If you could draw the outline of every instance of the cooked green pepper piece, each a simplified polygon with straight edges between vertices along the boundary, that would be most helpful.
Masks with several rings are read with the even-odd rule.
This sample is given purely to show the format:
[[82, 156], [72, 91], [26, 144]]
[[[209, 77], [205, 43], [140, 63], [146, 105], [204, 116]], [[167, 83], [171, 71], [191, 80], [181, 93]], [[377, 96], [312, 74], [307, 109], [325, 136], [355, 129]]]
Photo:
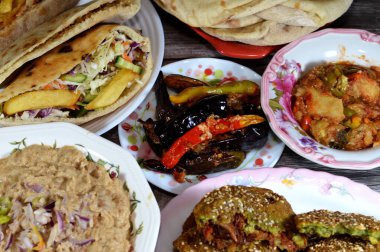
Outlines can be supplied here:
[[343, 111], [345, 116], [350, 117], [351, 117], [357, 113], [353, 110], [347, 107], [344, 107], [344, 111]]
[[12, 205], [11, 200], [7, 197], [0, 197], [0, 215], [4, 215], [8, 214], [8, 213], [11, 209]]
[[1, 225], [4, 224], [8, 223], [11, 219], [11, 217], [4, 215], [0, 215], [0, 223]]
[[338, 65], [337, 65], [332, 68], [329, 68], [325, 74], [323, 78], [328, 85], [330, 89], [332, 94], [337, 97], [340, 98], [344, 95], [348, 87], [348, 78], [344, 75], [342, 70], [342, 66]]
[[205, 96], [217, 94], [217, 95], [226, 94], [247, 94], [252, 95], [257, 93], [259, 89], [258, 85], [256, 83], [246, 80], [242, 81], [239, 81], [228, 83], [215, 87], [206, 86], [194, 87], [190, 87], [185, 89], [177, 95], [171, 95], [170, 98], [171, 101], [176, 104], [187, 103], [185, 102], [196, 100]]

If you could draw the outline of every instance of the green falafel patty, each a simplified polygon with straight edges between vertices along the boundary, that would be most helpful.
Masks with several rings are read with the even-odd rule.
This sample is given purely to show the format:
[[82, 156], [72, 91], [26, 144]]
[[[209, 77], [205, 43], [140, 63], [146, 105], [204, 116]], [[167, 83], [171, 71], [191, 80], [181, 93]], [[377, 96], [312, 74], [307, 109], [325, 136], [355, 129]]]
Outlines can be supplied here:
[[[248, 251], [240, 248], [244, 246], [265, 246], [270, 250], [279, 249], [287, 251], [296, 251], [302, 248], [306, 247], [306, 239], [301, 235], [291, 231], [295, 229], [293, 221], [294, 213], [290, 205], [283, 196], [281, 196], [268, 189], [254, 187], [238, 186], [224, 186], [205, 195], [199, 203], [194, 208], [192, 215], [193, 220], [187, 222], [184, 229], [184, 234], [188, 230], [192, 233], [197, 234], [196, 238], [193, 237], [192, 240], [197, 240], [214, 248], [218, 251]], [[188, 223], [193, 223], [194, 228], [189, 227]], [[191, 235], [187, 234], [187, 241]], [[183, 242], [184, 238], [177, 239]], [[178, 246], [179, 242], [173, 243]], [[189, 250], [179, 250], [182, 251], [191, 251]]]
[[316, 210], [306, 213], [300, 214], [295, 217], [295, 223], [299, 232], [310, 236], [317, 236], [323, 238], [328, 238], [337, 235], [346, 235], [363, 239], [369, 241], [375, 245], [380, 243], [380, 222], [372, 217], [367, 216], [360, 214], [336, 212], [325, 210]]
[[373, 245], [365, 241], [358, 239], [354, 239], [347, 237], [343, 237], [335, 238], [336, 237], [332, 238], [324, 239], [309, 246], [306, 251], [309, 252], [330, 251], [339, 252], [376, 252], [380, 251], [380, 247], [377, 248]]

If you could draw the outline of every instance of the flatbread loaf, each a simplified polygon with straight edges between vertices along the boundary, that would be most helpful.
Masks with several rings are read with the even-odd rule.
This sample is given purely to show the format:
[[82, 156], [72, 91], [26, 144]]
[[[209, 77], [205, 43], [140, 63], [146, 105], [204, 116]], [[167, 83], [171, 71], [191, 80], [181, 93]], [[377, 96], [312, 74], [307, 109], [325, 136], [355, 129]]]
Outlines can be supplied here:
[[13, 0], [14, 9], [8, 13], [3, 14], [0, 19], [0, 51], [5, 50], [16, 40], [32, 29], [45, 22], [55, 17], [62, 12], [75, 6], [80, 0], [67, 0], [63, 1], [51, 0], [36, 1], [24, 0], [23, 1], [17, 0]]

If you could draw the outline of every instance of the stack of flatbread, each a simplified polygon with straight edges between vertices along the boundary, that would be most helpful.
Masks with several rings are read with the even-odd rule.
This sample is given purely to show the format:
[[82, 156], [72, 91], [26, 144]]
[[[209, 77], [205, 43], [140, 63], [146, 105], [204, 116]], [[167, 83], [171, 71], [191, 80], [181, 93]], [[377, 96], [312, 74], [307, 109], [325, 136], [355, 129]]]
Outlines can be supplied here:
[[156, 3], [165, 10], [187, 24], [194, 27], [199, 27], [207, 33], [226, 41], [237, 41], [248, 44], [255, 45], [277, 45], [287, 43], [296, 39], [304, 35], [312, 32], [336, 19], [346, 12], [353, 0], [194, 0], [190, 1], [186, 0], [155, 0]]

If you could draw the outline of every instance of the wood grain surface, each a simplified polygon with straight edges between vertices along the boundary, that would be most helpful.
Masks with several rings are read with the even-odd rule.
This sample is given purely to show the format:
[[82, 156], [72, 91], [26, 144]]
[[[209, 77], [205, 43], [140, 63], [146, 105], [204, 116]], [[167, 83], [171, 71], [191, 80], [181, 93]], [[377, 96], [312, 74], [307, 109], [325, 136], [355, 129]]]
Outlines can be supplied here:
[[[213, 49], [213, 47], [200, 37], [187, 26], [172, 16], [163, 11], [156, 5], [155, 6], [157, 11], [162, 20], [165, 36], [165, 46], [164, 65], [181, 59], [201, 57], [208, 57], [225, 58]], [[347, 177], [353, 180], [367, 185], [374, 190], [380, 192], [380, 168], [360, 171], [355, 170], [337, 169], [327, 168], [312, 162], [298, 155], [286, 147], [279, 161], [275, 167], [308, 168], [314, 170], [325, 171], [333, 174]], [[355, 0], [348, 12], [327, 27], [333, 28], [351, 28], [364, 29], [374, 33], [380, 34], [380, 0]], [[250, 68], [261, 75], [265, 69], [272, 56], [270, 55], [265, 58], [258, 60], [241, 60], [228, 58], [230, 60], [239, 63]], [[152, 185], [151, 185], [160, 207], [163, 208], [166, 204], [174, 195], [166, 192]], [[118, 144], [120, 143], [116, 127], [111, 130], [102, 136]]]

